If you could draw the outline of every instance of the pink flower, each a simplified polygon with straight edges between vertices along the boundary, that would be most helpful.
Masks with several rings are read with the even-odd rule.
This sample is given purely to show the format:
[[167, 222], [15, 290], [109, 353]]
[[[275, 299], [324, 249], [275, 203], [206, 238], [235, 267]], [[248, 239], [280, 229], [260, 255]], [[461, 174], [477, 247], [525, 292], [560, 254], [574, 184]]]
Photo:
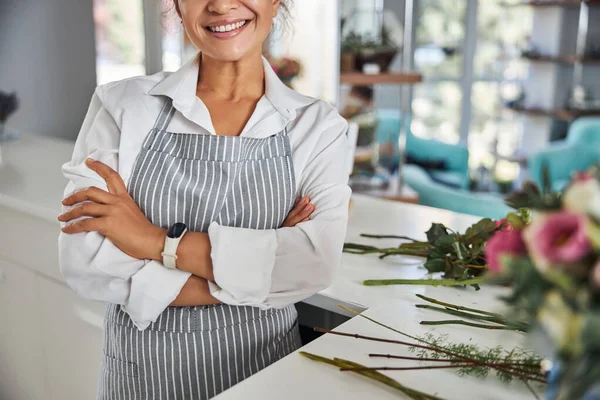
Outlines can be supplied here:
[[485, 257], [491, 272], [499, 272], [502, 268], [501, 258], [506, 255], [513, 256], [524, 256], [527, 252], [526, 246], [523, 239], [521, 230], [516, 230], [511, 228], [497, 231], [494, 234], [488, 241], [485, 248]]
[[583, 183], [591, 180], [595, 180], [595, 176], [591, 173], [586, 171], [579, 171], [575, 172], [572, 179], [574, 183]]
[[534, 264], [543, 271], [553, 266], [569, 269], [592, 251], [591, 244], [586, 233], [585, 220], [583, 216], [568, 211], [541, 216], [525, 230], [524, 237]]
[[501, 231], [510, 231], [514, 230], [513, 226], [506, 220], [508, 219], [500, 219], [502, 220], [498, 220], [494, 221], [494, 222], [498, 228], [499, 227]]

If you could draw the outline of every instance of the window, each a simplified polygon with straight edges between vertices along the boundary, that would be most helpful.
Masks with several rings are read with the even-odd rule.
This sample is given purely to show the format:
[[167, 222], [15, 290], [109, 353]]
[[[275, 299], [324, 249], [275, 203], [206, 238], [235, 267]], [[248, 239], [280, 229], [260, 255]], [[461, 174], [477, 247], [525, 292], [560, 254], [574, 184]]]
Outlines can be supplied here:
[[97, 83], [101, 84], [133, 76], [145, 74], [145, 45], [142, 0], [94, 0], [94, 16], [96, 35], [97, 69]]
[[157, 0], [148, 1], [142, 0], [94, 0], [94, 17], [96, 33], [96, 47], [97, 83], [102, 84], [135, 76], [155, 73], [162, 70], [169, 71], [175, 71], [196, 52], [184, 47], [183, 28], [170, 0], [161, 1]]
[[515, 180], [520, 171], [514, 156], [519, 147], [522, 134], [522, 125], [519, 119], [503, 108], [504, 102], [519, 96], [522, 82], [527, 78], [528, 64], [519, 57], [521, 49], [526, 48], [533, 21], [532, 10], [528, 7], [504, 7], [501, 0], [419, 0], [415, 14], [416, 40], [414, 55], [415, 69], [423, 73], [425, 81], [413, 89], [411, 132], [418, 136], [432, 138], [451, 143], [463, 142], [469, 146], [471, 168], [485, 167], [500, 180]]

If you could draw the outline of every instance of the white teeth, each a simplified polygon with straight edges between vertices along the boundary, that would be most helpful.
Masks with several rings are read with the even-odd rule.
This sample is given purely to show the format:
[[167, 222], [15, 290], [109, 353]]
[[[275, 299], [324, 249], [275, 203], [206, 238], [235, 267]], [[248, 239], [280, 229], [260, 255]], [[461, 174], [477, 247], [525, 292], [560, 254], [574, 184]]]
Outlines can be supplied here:
[[241, 21], [233, 24], [229, 24], [221, 26], [213, 27], [209, 27], [209, 29], [213, 32], [228, 32], [240, 28], [246, 24], [246, 21]]

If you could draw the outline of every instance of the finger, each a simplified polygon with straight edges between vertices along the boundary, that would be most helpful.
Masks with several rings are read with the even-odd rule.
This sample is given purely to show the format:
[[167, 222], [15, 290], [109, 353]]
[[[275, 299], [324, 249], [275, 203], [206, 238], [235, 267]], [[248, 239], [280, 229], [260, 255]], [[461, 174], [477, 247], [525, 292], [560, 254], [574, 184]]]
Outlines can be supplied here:
[[63, 198], [62, 204], [66, 206], [70, 206], [84, 201], [92, 201], [96, 203], [103, 204], [114, 204], [114, 197], [108, 192], [96, 187], [90, 187], [83, 189], [77, 191], [64, 199]]
[[312, 203], [308, 203], [295, 217], [295, 219], [299, 222], [300, 222], [311, 215], [314, 211], [315, 207]]
[[86, 165], [91, 169], [97, 172], [106, 182], [110, 193], [118, 195], [125, 193], [127, 193], [127, 189], [120, 175], [113, 169], [107, 165], [99, 161], [88, 158], [86, 161]]
[[102, 219], [98, 218], [87, 218], [76, 222], [68, 224], [61, 228], [62, 232], [68, 234], [72, 234], [84, 232], [93, 232], [91, 231], [101, 232], [103, 223]]
[[311, 217], [308, 217], [303, 220], [300, 222], [307, 222], [311, 220]]
[[73, 207], [69, 210], [63, 214], [59, 215], [58, 220], [62, 222], [67, 222], [80, 217], [85, 216], [98, 217], [102, 216], [107, 215], [108, 209], [107, 205], [100, 204], [92, 202], [85, 202]]
[[289, 218], [288, 222], [290, 226], [294, 226], [301, 222], [306, 218], [310, 216], [314, 210], [314, 205], [310, 204], [308, 204], [295, 215], [293, 217]]
[[311, 200], [307, 197], [303, 197], [294, 207], [290, 212], [287, 217], [288, 218], [295, 218], [309, 202]]

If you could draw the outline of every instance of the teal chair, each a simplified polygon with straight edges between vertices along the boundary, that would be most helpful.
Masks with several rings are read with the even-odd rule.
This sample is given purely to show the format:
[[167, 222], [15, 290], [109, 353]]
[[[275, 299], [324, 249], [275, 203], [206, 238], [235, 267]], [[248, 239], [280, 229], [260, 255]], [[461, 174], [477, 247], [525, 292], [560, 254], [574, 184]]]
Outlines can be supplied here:
[[495, 219], [503, 219], [512, 209], [504, 204], [503, 198], [498, 195], [483, 193], [477, 193], [449, 187], [433, 180], [430, 175], [421, 168], [415, 165], [408, 164], [403, 167], [403, 172], [404, 182], [419, 194], [419, 204], [439, 208], [450, 210], [456, 212]]
[[[463, 145], [454, 145], [441, 142], [436, 140], [424, 139], [414, 136], [408, 128], [406, 143], [406, 154], [419, 162], [444, 162], [444, 170], [430, 170], [428, 171], [432, 178], [436, 181], [451, 187], [466, 189], [469, 187], [469, 155], [467, 147]], [[379, 143], [388, 142], [397, 143], [402, 119], [400, 111], [393, 109], [382, 109], [377, 111], [377, 116], [378, 122], [376, 135]], [[411, 121], [407, 121], [407, 129]]]
[[531, 155], [528, 160], [528, 171], [530, 179], [542, 186], [543, 165], [547, 165], [551, 180], [552, 190], [558, 192], [564, 189], [574, 172], [585, 170], [594, 164], [600, 161], [600, 117], [583, 117], [574, 121], [570, 126], [565, 140], [550, 143], [546, 148]]

